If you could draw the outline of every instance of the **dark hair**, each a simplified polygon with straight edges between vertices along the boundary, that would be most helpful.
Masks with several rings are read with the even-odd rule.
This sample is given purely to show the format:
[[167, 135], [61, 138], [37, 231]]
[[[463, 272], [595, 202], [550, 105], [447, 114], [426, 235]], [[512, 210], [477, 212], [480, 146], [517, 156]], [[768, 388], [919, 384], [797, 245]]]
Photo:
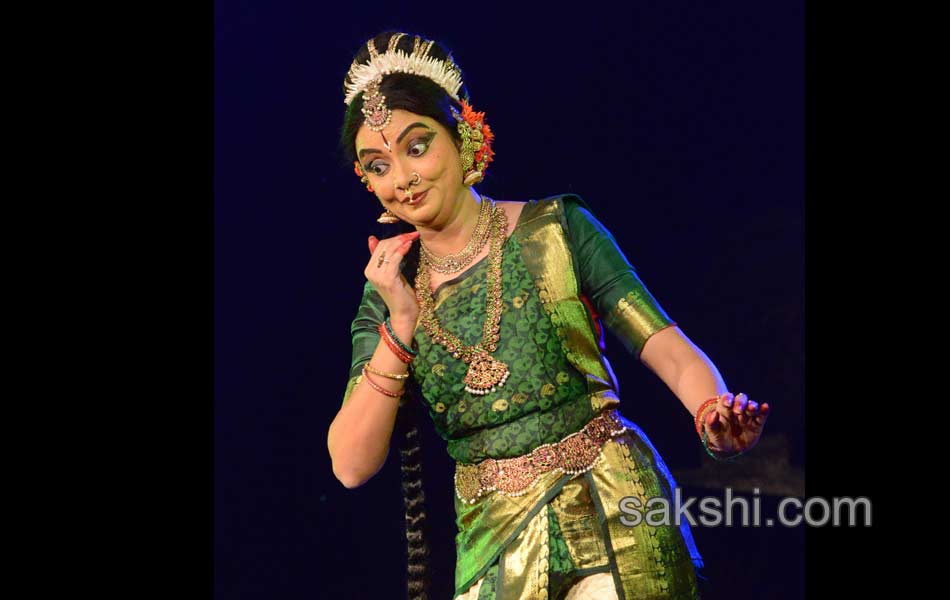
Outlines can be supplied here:
[[[411, 600], [427, 600], [429, 587], [428, 552], [426, 529], [425, 496], [423, 488], [421, 443], [419, 426], [422, 397], [421, 391], [413, 378], [409, 378], [400, 408], [397, 413], [396, 428], [401, 434], [396, 436], [400, 450], [402, 486], [406, 516], [406, 531], [408, 554], [408, 595]], [[380, 81], [380, 91], [386, 98], [386, 105], [390, 110], [400, 109], [432, 118], [448, 130], [458, 145], [462, 143], [450, 107], [462, 108], [441, 86], [426, 77], [403, 73], [391, 73]], [[355, 138], [364, 121], [362, 110], [364, 93], [359, 93], [346, 109], [340, 137], [340, 150], [349, 168], [356, 159]], [[419, 244], [415, 243], [405, 258], [402, 270], [407, 280], [414, 286], [419, 260]], [[380, 239], [415, 229], [407, 223], [401, 221], [397, 224], [378, 227]], [[373, 38], [376, 48], [382, 53], [388, 46], [390, 38], [398, 32], [384, 32]], [[452, 58], [450, 53], [437, 42], [432, 44], [428, 56], [443, 60]], [[404, 35], [399, 40], [395, 48], [411, 53], [413, 45], [413, 35]], [[354, 62], [361, 64], [369, 61], [369, 52], [365, 44], [354, 57]], [[459, 92], [461, 98], [468, 98], [464, 83]]]

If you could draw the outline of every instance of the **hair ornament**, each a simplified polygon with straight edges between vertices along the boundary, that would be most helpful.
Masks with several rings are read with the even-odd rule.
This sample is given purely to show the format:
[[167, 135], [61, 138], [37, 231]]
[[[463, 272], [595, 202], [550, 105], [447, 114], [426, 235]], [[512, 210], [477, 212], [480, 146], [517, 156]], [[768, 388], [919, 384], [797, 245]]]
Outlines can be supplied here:
[[484, 112], [475, 112], [467, 100], [461, 99], [460, 103], [462, 110], [451, 107], [452, 113], [457, 122], [458, 131], [462, 139], [462, 147], [460, 152], [463, 172], [463, 178], [465, 185], [472, 185], [483, 180], [486, 167], [493, 159], [494, 153], [491, 146], [494, 139], [494, 135], [484, 118]]
[[[372, 39], [366, 43], [371, 58], [366, 64], [352, 63], [348, 73], [348, 80], [345, 84], [345, 104], [349, 106], [360, 92], [369, 92], [370, 85], [375, 84], [376, 89], [384, 76], [396, 72], [418, 75], [430, 79], [444, 89], [449, 96], [458, 101], [458, 92], [462, 85], [461, 71], [451, 59], [443, 60], [427, 56], [434, 41], [422, 41], [419, 36], [414, 36], [414, 43], [411, 53], [396, 49], [396, 45], [401, 37], [406, 34], [398, 33], [391, 37], [386, 52], [380, 54]], [[377, 101], [385, 110], [384, 97]]]

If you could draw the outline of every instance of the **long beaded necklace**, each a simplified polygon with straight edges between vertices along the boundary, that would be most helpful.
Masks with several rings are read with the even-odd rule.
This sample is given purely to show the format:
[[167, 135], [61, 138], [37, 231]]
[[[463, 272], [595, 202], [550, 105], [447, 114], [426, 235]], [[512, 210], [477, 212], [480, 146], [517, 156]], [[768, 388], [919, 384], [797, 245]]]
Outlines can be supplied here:
[[504, 385], [510, 374], [507, 364], [493, 358], [490, 353], [495, 351], [499, 340], [500, 321], [502, 310], [502, 247], [506, 237], [508, 221], [506, 213], [487, 197], [483, 201], [491, 202], [489, 267], [487, 275], [487, 314], [483, 329], [483, 339], [473, 346], [467, 346], [459, 338], [442, 328], [435, 314], [434, 299], [429, 284], [430, 280], [429, 265], [425, 255], [420, 254], [420, 265], [416, 286], [416, 295], [421, 308], [420, 320], [425, 330], [434, 342], [446, 348], [454, 358], [460, 358], [470, 366], [464, 378], [465, 390], [476, 395], [485, 395]]
[[425, 259], [433, 270], [442, 274], [450, 274], [460, 271], [470, 264], [482, 250], [489, 237], [492, 209], [493, 203], [484, 197], [480, 203], [478, 218], [472, 236], [464, 248], [458, 253], [441, 256], [432, 253], [422, 242], [420, 246], [420, 256]]

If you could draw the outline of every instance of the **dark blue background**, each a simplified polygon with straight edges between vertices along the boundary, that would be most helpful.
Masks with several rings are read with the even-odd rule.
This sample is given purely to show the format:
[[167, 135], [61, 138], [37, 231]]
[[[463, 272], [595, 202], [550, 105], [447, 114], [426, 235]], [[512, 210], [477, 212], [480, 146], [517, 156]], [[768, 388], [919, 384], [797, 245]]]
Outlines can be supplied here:
[[[389, 27], [437, 39], [453, 50], [477, 110], [485, 111], [496, 135], [496, 158], [479, 190], [497, 199], [523, 200], [567, 192], [580, 193], [611, 231], [650, 289], [691, 338], [714, 360], [731, 388], [775, 407], [767, 432], [790, 435], [793, 463], [801, 467], [803, 452], [804, 15], [802, 2], [665, 2], [566, 9], [444, 4], [346, 3], [327, 8], [311, 2], [217, 2], [215, 22], [215, 581], [217, 598], [400, 598], [404, 593], [405, 549], [397, 454], [365, 487], [347, 491], [332, 476], [325, 433], [341, 402], [350, 360], [349, 325], [361, 295], [366, 243], [380, 208], [335, 150], [343, 112], [342, 79], [359, 45]], [[713, 584], [708, 598], [801, 598], [803, 561], [800, 531], [699, 529], [694, 530]], [[620, 380], [624, 414], [643, 427], [673, 470], [697, 468], [702, 453], [688, 414], [664, 385], [608, 337], [608, 355]], [[451, 469], [443, 444], [426, 424], [428, 514], [433, 528], [434, 598], [450, 598], [454, 563]]]

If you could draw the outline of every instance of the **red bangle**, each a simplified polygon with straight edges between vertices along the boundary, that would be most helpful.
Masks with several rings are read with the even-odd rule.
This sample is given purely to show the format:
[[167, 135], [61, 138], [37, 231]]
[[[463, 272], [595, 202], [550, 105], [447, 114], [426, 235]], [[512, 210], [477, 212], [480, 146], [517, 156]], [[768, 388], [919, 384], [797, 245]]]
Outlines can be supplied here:
[[403, 362], [408, 364], [412, 362], [413, 357], [408, 355], [391, 337], [384, 323], [381, 323], [378, 328], [381, 337], [393, 353]]
[[377, 391], [387, 396], [392, 397], [399, 397], [405, 392], [405, 388], [403, 388], [397, 392], [392, 392], [380, 386], [373, 381], [369, 374], [364, 365], [363, 369], [362, 374], [367, 383]]
[[694, 418], [694, 422], [697, 434], [701, 436], [702, 434], [702, 420], [703, 420], [706, 407], [719, 401], [720, 397], [719, 396], [711, 398], [703, 402], [698, 409]]
[[381, 323], [378, 328], [379, 333], [386, 343], [389, 348], [395, 353], [400, 360], [406, 363], [411, 362], [414, 357], [410, 356], [405, 350], [401, 348], [397, 341], [393, 339], [391, 334], [385, 326], [385, 323]]

